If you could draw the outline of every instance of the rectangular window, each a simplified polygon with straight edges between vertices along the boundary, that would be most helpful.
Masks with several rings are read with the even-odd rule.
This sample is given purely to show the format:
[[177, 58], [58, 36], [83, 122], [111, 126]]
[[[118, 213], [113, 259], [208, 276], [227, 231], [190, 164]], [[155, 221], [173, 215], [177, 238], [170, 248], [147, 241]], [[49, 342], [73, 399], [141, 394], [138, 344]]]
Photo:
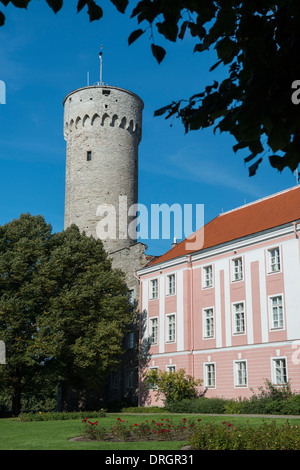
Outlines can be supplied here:
[[283, 300], [282, 295], [277, 295], [279, 296], [270, 297], [270, 301], [271, 323], [271, 328], [276, 329], [282, 329], [284, 326], [283, 304]]
[[232, 261], [232, 280], [234, 281], [238, 281], [243, 280], [243, 265], [242, 258], [237, 258], [233, 260]]
[[158, 318], [156, 317], [150, 319], [150, 340], [152, 345], [158, 344]]
[[214, 337], [214, 312], [213, 308], [203, 309], [203, 324], [204, 338], [210, 338]]
[[134, 371], [131, 369], [130, 369], [126, 371], [126, 387], [127, 389], [131, 389], [133, 388], [134, 378]]
[[212, 265], [204, 267], [203, 268], [203, 288], [208, 288], [213, 286], [213, 269]]
[[158, 279], [154, 279], [150, 281], [150, 300], [157, 299], [158, 297]]
[[247, 365], [246, 361], [235, 361], [235, 386], [241, 387], [246, 386], [247, 386]]
[[205, 387], [215, 387], [215, 364], [213, 363], [209, 364], [205, 364], [204, 383]]
[[273, 359], [273, 372], [272, 370], [273, 376], [273, 381], [274, 385], [282, 385], [287, 383], [287, 372], [286, 359], [284, 358], [275, 358], [277, 359]]
[[280, 260], [280, 251], [279, 247], [274, 248], [269, 250], [268, 251], [269, 260], [268, 258], [269, 265], [269, 273], [277, 272], [280, 271], [281, 267]]
[[127, 349], [133, 349], [134, 347], [134, 333], [133, 331], [128, 333], [127, 332], [126, 339], [126, 345]]
[[167, 372], [173, 373], [171, 372], [176, 372], [176, 366], [174, 365], [167, 365], [166, 368]]
[[119, 384], [120, 378], [119, 371], [113, 371], [111, 375], [111, 385], [112, 389], [117, 390], [119, 389]]
[[91, 161], [92, 159], [92, 152], [91, 151], [87, 151], [87, 161]]
[[[158, 388], [157, 384], [153, 382], [148, 381], [148, 384], [147, 382], [148, 389], [157, 390]], [[149, 371], [153, 370], [158, 371], [158, 367], [151, 367], [150, 366]]]
[[244, 302], [239, 302], [241, 303], [237, 303], [233, 304], [233, 333], [236, 334], [240, 334], [245, 333], [245, 313]]
[[130, 289], [132, 290], [129, 290], [129, 300], [130, 304], [134, 305], [135, 301], [135, 294], [134, 289]]
[[172, 275], [167, 276], [167, 295], [174, 295], [175, 293], [175, 274], [170, 274]]
[[176, 334], [176, 321], [175, 314], [169, 314], [171, 315], [167, 315], [167, 342], [175, 342]]

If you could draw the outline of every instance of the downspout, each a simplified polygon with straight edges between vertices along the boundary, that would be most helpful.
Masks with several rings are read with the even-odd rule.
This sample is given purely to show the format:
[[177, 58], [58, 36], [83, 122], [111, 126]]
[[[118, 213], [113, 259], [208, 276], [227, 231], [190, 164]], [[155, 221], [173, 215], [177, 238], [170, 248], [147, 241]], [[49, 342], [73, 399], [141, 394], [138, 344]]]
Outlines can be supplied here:
[[194, 376], [194, 335], [195, 327], [194, 329], [193, 300], [193, 272], [191, 259], [191, 255], [187, 255], [187, 260], [190, 270], [190, 323], [190, 340], [191, 366], [191, 374], [193, 378]]
[[140, 277], [138, 277], [136, 273], [136, 268], [133, 272], [135, 279], [137, 279], [139, 286], [140, 291], [139, 294], [139, 334], [138, 353], [138, 402], [138, 406], [141, 406], [141, 386], [140, 379], [141, 363], [140, 365], [141, 357], [140, 351], [141, 343], [141, 303], [142, 293], [140, 287]]
[[[293, 224], [293, 228], [294, 234], [296, 239], [299, 239], [297, 232], [297, 226], [300, 221], [298, 220], [296, 221], [294, 221]], [[299, 252], [299, 264], [300, 262], [300, 239], [298, 244]]]

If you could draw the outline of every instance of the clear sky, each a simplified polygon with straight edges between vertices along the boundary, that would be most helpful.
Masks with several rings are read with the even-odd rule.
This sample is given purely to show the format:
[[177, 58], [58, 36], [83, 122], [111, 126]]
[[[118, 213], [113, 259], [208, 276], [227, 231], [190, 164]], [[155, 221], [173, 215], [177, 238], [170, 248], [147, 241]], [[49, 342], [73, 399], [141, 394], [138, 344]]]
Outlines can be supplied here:
[[[65, 175], [65, 142], [63, 136], [63, 99], [70, 91], [87, 85], [87, 73], [90, 84], [99, 81], [99, 49], [103, 44], [103, 83], [131, 90], [143, 99], [145, 106], [143, 116], [143, 136], [139, 151], [139, 202], [150, 208], [152, 204], [193, 204], [204, 204], [204, 217], [205, 223], [221, 213], [296, 185], [296, 179], [289, 169], [280, 174], [273, 169], [266, 158], [255, 177], [250, 178], [243, 159], [248, 153], [233, 153], [232, 146], [237, 142], [227, 134], [214, 134], [212, 129], [187, 133], [178, 119], [166, 120], [162, 117], [154, 117], [154, 111], [173, 101], [189, 97], [225, 74], [221, 67], [210, 73], [209, 69], [216, 61], [215, 53], [193, 53], [195, 41], [191, 37], [175, 44], [165, 42], [159, 34], [155, 36], [156, 43], [168, 49], [165, 59], [159, 66], [150, 51], [150, 33], [146, 33], [129, 47], [127, 41], [129, 34], [138, 27], [135, 19], [130, 19], [131, 6], [125, 15], [119, 13], [108, 0], [100, 2], [105, 14], [101, 20], [90, 23], [86, 10], [76, 13], [77, 0], [65, 0], [62, 10], [55, 15], [45, 2], [32, 0], [27, 11], [10, 6], [1, 8], [6, 16], [6, 23], [0, 30], [0, 79], [6, 83], [6, 104], [0, 106], [0, 224], [5, 224], [25, 212], [43, 215], [55, 232], [63, 230]], [[150, 254], [161, 254], [170, 248], [172, 240], [150, 240], [146, 242]]]

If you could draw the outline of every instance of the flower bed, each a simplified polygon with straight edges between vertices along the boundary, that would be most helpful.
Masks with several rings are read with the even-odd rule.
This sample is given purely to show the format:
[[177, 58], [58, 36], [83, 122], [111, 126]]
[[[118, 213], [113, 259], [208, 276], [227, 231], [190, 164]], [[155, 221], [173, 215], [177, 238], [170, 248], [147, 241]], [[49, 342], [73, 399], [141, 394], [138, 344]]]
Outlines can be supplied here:
[[180, 422], [174, 423], [168, 418], [166, 419], [162, 418], [158, 420], [145, 420], [145, 422], [129, 424], [129, 422], [118, 417], [115, 425], [112, 426], [110, 431], [108, 431], [96, 421], [92, 421], [87, 418], [83, 419], [84, 431], [83, 436], [85, 439], [98, 440], [132, 441], [143, 440], [143, 441], [152, 440], [174, 440], [178, 441], [183, 440], [187, 440], [191, 432], [192, 432], [199, 426], [201, 419], [196, 420], [183, 418]]

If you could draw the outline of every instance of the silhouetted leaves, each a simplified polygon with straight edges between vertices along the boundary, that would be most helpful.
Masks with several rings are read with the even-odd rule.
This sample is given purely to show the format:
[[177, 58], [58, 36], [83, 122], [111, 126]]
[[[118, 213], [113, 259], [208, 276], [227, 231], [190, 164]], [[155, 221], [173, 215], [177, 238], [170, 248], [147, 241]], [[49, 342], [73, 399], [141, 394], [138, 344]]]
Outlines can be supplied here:
[[141, 36], [144, 32], [144, 30], [142, 29], [138, 29], [134, 31], [130, 34], [130, 35], [128, 39], [128, 43], [129, 45], [131, 44]]
[[[218, 60], [209, 68], [212, 73], [220, 64], [227, 67], [223, 69], [227, 75], [221, 83], [208, 84], [191, 98], [181, 99], [156, 111], [155, 116], [166, 114], [166, 119], [174, 115], [181, 120], [186, 132], [213, 126], [214, 131], [229, 132], [238, 142], [233, 148], [234, 152], [248, 148], [251, 154], [244, 159], [247, 164], [255, 156], [271, 150], [273, 154], [270, 158], [271, 166], [280, 170], [286, 167], [293, 169], [300, 163], [300, 150], [297, 138], [300, 134], [300, 119], [298, 107], [292, 103], [292, 83], [300, 77], [300, 63], [297, 59], [300, 46], [300, 0], [221, 1], [209, 0], [138, 0], [131, 14], [131, 18], [135, 18], [139, 24], [146, 24], [131, 33], [128, 39], [129, 45], [137, 40], [148, 28], [151, 32], [151, 52], [159, 64], [165, 59], [166, 51], [164, 47], [157, 45], [157, 35], [161, 35], [163, 39], [174, 42], [184, 39], [188, 33], [194, 38], [193, 51], [199, 53], [212, 49], [216, 51]], [[87, 5], [90, 22], [99, 19], [103, 16], [102, 8], [93, 0], [78, 0], [77, 7], [78, 13]], [[128, 0], [110, 0], [119, 11], [123, 14], [129, 4]], [[45, 0], [55, 13], [62, 7], [63, 0]], [[14, 6], [26, 8], [30, 0], [11, 0]], [[260, 159], [249, 167], [249, 174], [254, 175], [260, 163]], [[0, 12], [0, 26], [4, 24], [4, 15]], [[0, 0], [3, 5], [7, 5], [10, 0]], [[274, 154], [278, 152], [284, 153], [279, 157]]]
[[55, 13], [56, 13], [61, 9], [63, 4], [63, 0], [46, 0], [48, 5], [51, 7], [54, 12]]
[[155, 57], [159, 64], [160, 63], [161, 63], [164, 58], [166, 53], [165, 49], [160, 46], [153, 44], [151, 44], [152, 53], [154, 57]]

